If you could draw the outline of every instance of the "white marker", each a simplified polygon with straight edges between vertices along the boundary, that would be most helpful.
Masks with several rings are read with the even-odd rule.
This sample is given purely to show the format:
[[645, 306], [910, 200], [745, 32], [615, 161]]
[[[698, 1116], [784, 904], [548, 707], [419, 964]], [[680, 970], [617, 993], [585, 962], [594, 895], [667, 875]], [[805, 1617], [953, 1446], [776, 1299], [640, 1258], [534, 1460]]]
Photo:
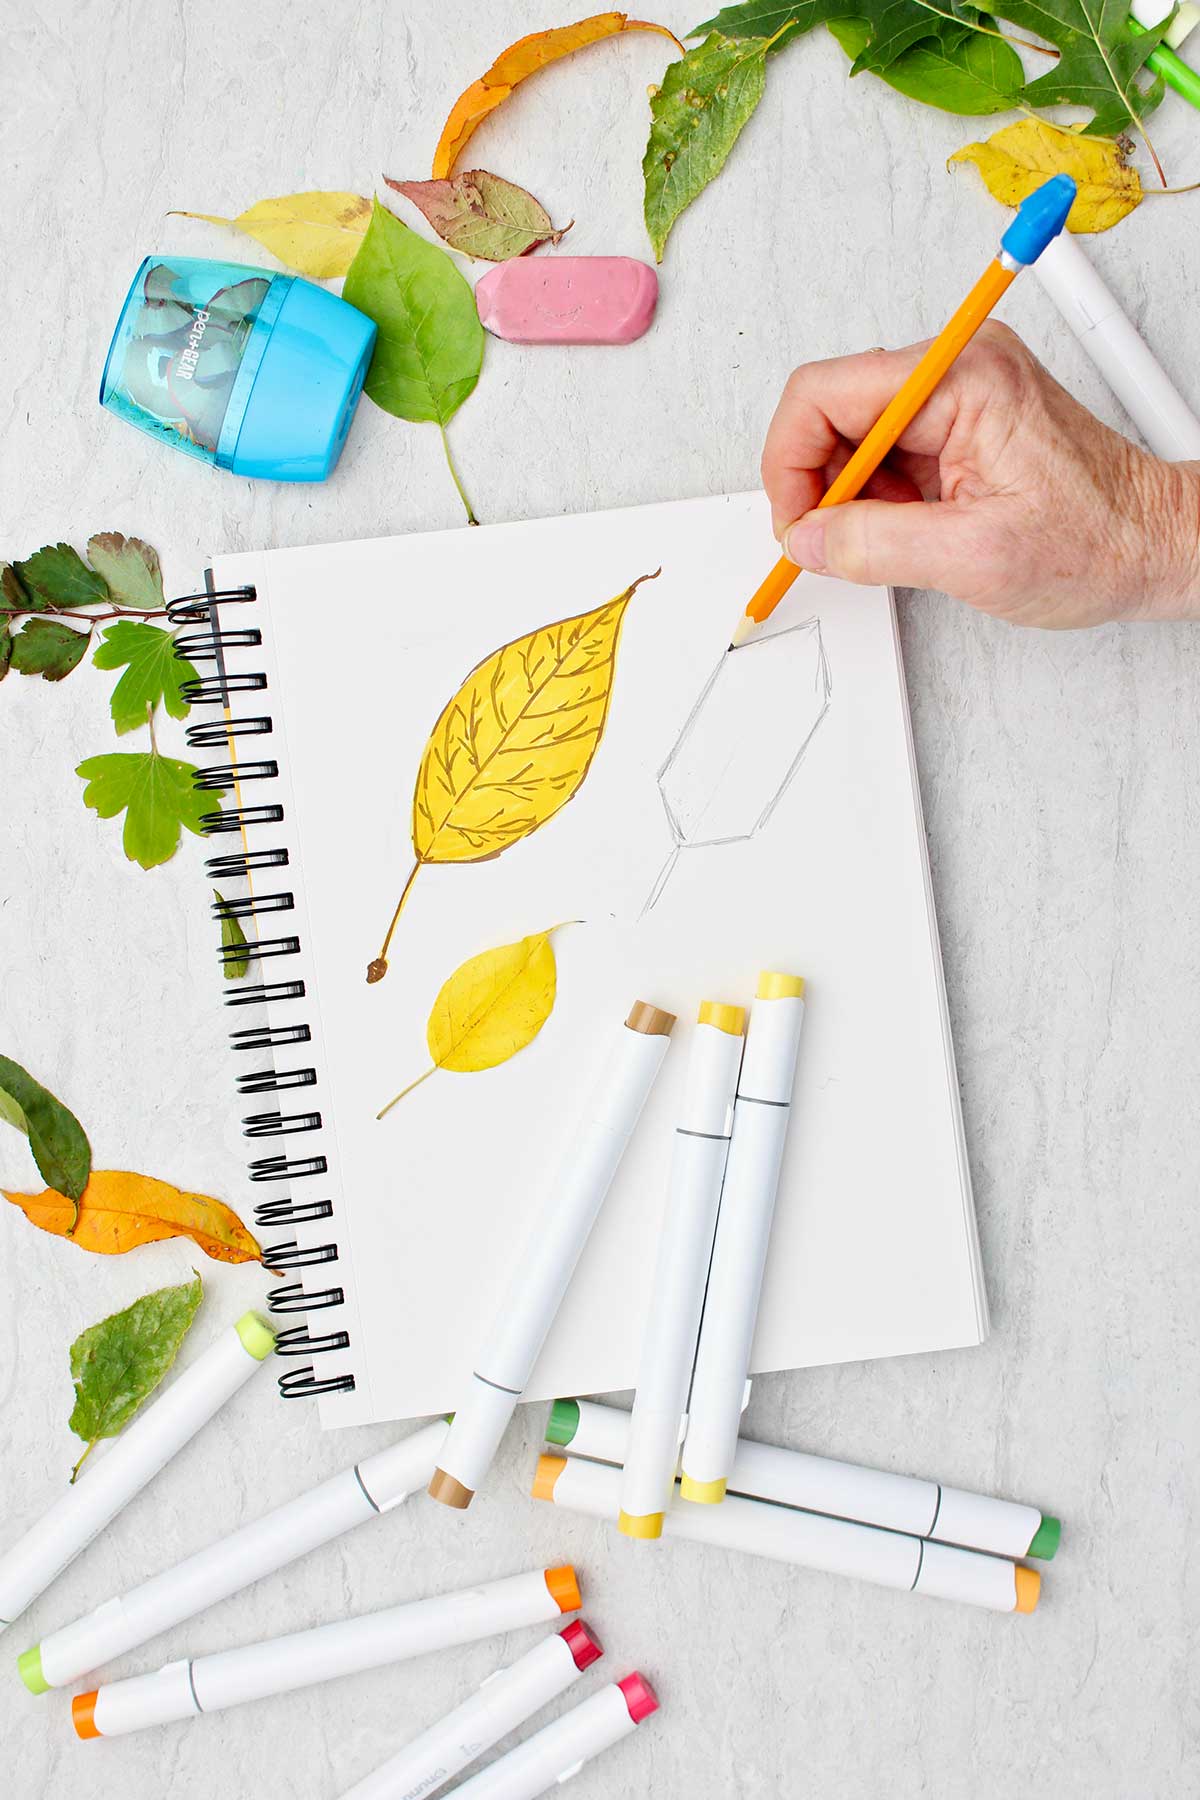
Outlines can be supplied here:
[[274, 1347], [274, 1328], [255, 1312], [249, 1312], [227, 1329], [102, 1451], [98, 1451], [77, 1483], [66, 1490], [0, 1561], [0, 1629], [14, 1621], [255, 1372]]
[[108, 1600], [88, 1615], [47, 1636], [27, 1657], [37, 1663], [38, 1691], [70, 1685], [112, 1660], [367, 1520], [393, 1508], [427, 1484], [448, 1428], [440, 1419], [215, 1542], [122, 1595]]
[[674, 1482], [728, 1152], [735, 1095], [744, 1044], [745, 1014], [741, 1007], [704, 1001], [691, 1044], [685, 1092], [673, 1149], [668, 1199], [659, 1239], [655, 1273], [638, 1366], [637, 1389], [628, 1436], [619, 1529], [634, 1538], [658, 1538]]
[[[715, 1545], [825, 1572], [854, 1577], [889, 1587], [975, 1604], [1005, 1612], [1033, 1612], [1040, 1589], [1039, 1573], [1005, 1559], [904, 1534], [739, 1496], [728, 1496], [720, 1506], [697, 1505], [678, 1498], [664, 1518], [664, 1537]], [[540, 1459], [532, 1492], [535, 1498], [549, 1500], [568, 1509], [615, 1522], [620, 1506], [620, 1470], [580, 1458], [563, 1459], [546, 1455]]]
[[675, 1017], [645, 1002], [636, 1002], [625, 1024], [606, 1041], [600, 1066], [587, 1089], [585, 1109], [574, 1122], [514, 1278], [506, 1292], [476, 1362], [468, 1392], [455, 1415], [428, 1493], [443, 1504], [460, 1509], [467, 1507], [492, 1462], [501, 1439], [525, 1387], [664, 1058]]
[[[1059, 1520], [1032, 1507], [923, 1480], [750, 1441], [739, 1439], [727, 1487], [733, 1493], [1004, 1556], [1052, 1559], [1062, 1534]], [[548, 1439], [572, 1454], [620, 1465], [630, 1433], [629, 1414], [620, 1408], [584, 1401], [555, 1401], [547, 1430]]]
[[722, 1500], [736, 1448], [787, 1129], [804, 1006], [804, 981], [797, 977], [768, 971], [760, 977], [749, 1025], [735, 1103], [733, 1129], [701, 1325], [682, 1459], [684, 1497], [708, 1505]]
[[1108, 383], [1151, 450], [1159, 457], [1172, 461], [1200, 459], [1200, 423], [1073, 235], [1063, 231], [1043, 252], [1033, 266], [1035, 275]]
[[583, 1621], [576, 1620], [533, 1648], [513, 1664], [490, 1675], [475, 1694], [345, 1794], [341, 1800], [424, 1800], [479, 1756], [575, 1682], [604, 1652]]
[[461, 1591], [417, 1601], [229, 1651], [167, 1665], [154, 1672], [107, 1685], [72, 1699], [72, 1717], [81, 1738], [108, 1737], [241, 1704], [557, 1617], [579, 1607], [580, 1596], [573, 1568], [565, 1567], [527, 1572]]
[[637, 1725], [659, 1708], [657, 1699], [645, 1678], [635, 1671], [619, 1682], [603, 1688], [451, 1792], [465, 1800], [533, 1800], [578, 1772], [585, 1762], [632, 1732]]

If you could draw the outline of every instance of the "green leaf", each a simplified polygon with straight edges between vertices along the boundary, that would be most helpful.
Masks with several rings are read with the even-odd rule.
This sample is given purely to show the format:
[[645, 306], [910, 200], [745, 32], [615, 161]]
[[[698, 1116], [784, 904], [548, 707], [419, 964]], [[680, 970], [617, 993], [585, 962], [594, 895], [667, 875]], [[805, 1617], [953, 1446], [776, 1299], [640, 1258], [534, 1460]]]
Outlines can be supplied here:
[[385, 176], [385, 184], [411, 201], [422, 213], [435, 232], [457, 252], [498, 263], [524, 254], [542, 243], [558, 244], [569, 226], [556, 231], [548, 213], [534, 197], [523, 188], [485, 170], [471, 170], [447, 179], [402, 182]]
[[765, 80], [765, 56], [771, 40], [756, 38], [734, 41], [714, 32], [702, 43], [668, 66], [661, 86], [651, 99], [651, 129], [643, 162], [645, 222], [658, 262], [675, 221], [722, 169], [735, 142], [762, 96]]
[[1004, 19], [1057, 45], [1061, 55], [1055, 67], [1026, 86], [1023, 98], [1028, 107], [1039, 108], [1061, 103], [1083, 107], [1093, 112], [1087, 131], [1113, 137], [1131, 128], [1141, 129], [1140, 121], [1162, 99], [1163, 83], [1157, 80], [1144, 87], [1139, 80], [1147, 60], [1169, 28], [1171, 16], [1133, 36], [1128, 29], [1128, 6], [1121, 0], [1007, 0], [997, 9]]
[[21, 582], [13, 565], [3, 562], [0, 566], [0, 607], [9, 612], [42, 611], [46, 603], [39, 597], [30, 595]]
[[[886, 83], [912, 99], [961, 115], [979, 115], [1008, 110], [1016, 106], [1024, 80], [1023, 66], [1013, 47], [999, 37], [972, 32], [947, 42], [936, 36], [921, 39], [878, 74]], [[829, 20], [828, 29], [853, 62], [870, 42], [872, 27], [868, 19]], [[994, 27], [994, 21], [981, 14], [983, 22]]]
[[61, 608], [84, 607], [108, 602], [111, 597], [105, 579], [89, 567], [69, 544], [61, 543], [43, 547], [26, 560], [13, 565], [22, 584], [31, 596], [39, 597], [44, 605]]
[[36, 1166], [49, 1187], [77, 1203], [86, 1187], [91, 1170], [91, 1148], [82, 1127], [72, 1113], [20, 1065], [0, 1055], [0, 1117], [27, 1135]]
[[81, 661], [90, 641], [90, 633], [78, 631], [56, 619], [35, 617], [28, 620], [11, 641], [11, 666], [22, 674], [40, 676], [47, 681], [56, 682], [65, 678]]
[[73, 1483], [85, 1458], [100, 1439], [116, 1436], [158, 1386], [171, 1366], [200, 1306], [203, 1289], [199, 1275], [193, 1281], [151, 1292], [82, 1332], [70, 1347], [70, 1372], [75, 1385], [75, 1399], [69, 1427], [87, 1446], [71, 1474]]
[[0, 682], [4, 679], [7, 674], [11, 662], [12, 650], [12, 633], [7, 619], [0, 619]]
[[143, 611], [157, 610], [165, 606], [161, 567], [157, 553], [153, 548], [138, 538], [127, 538], [121, 533], [110, 532], [93, 535], [88, 541], [87, 552], [92, 567], [106, 582], [114, 599], [120, 604]]
[[103, 631], [104, 641], [92, 656], [94, 665], [105, 670], [123, 667], [127, 670], [115, 686], [109, 704], [118, 735], [145, 725], [149, 713], [161, 700], [171, 718], [184, 719], [191, 708], [180, 692], [182, 682], [199, 678], [193, 665], [174, 656], [174, 634], [144, 622], [123, 619]]
[[76, 773], [87, 782], [83, 795], [84, 803], [105, 819], [126, 812], [123, 840], [125, 855], [147, 870], [170, 859], [178, 847], [181, 826], [202, 836], [201, 816], [216, 809], [215, 798], [194, 787], [195, 766], [151, 751], [146, 753], [114, 753], [90, 758], [77, 766]]
[[471, 288], [445, 252], [413, 232], [376, 199], [369, 228], [346, 278], [342, 296], [377, 323], [378, 337], [364, 390], [385, 411], [414, 422], [434, 422], [444, 427], [474, 388], [483, 362], [484, 336]]
[[[241, 945], [246, 954], [229, 956], [222, 959], [225, 979], [241, 979], [248, 971], [250, 961], [246, 936], [240, 922], [237, 918], [222, 914], [220, 919], [222, 948], [228, 951], [234, 951]], [[220, 892], [214, 889], [215, 899], [222, 905], [226, 904]]]

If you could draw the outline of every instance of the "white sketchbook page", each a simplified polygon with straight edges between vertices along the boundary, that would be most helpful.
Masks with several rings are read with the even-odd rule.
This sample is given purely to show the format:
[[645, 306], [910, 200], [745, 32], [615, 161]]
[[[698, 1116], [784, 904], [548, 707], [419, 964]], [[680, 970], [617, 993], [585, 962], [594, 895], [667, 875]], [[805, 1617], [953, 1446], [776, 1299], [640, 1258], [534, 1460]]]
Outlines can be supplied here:
[[[334, 1198], [338, 1266], [308, 1271], [308, 1285], [345, 1284], [347, 1309], [312, 1318], [350, 1330], [351, 1350], [318, 1370], [354, 1369], [356, 1391], [321, 1401], [324, 1422], [348, 1424], [428, 1414], [457, 1404], [480, 1337], [544, 1195], [544, 1178], [586, 1097], [596, 1031], [642, 997], [680, 1014], [671, 1051], [527, 1391], [529, 1399], [632, 1387], [690, 1023], [702, 998], [748, 1002], [761, 967], [804, 974], [808, 1003], [793, 1115], [753, 1361], [756, 1371], [975, 1344], [986, 1334], [986, 1316], [891, 602], [887, 593], [802, 577], [771, 629], [818, 617], [833, 697], [770, 821], [747, 842], [684, 850], [653, 912], [637, 917], [673, 843], [655, 778], [725, 648], [740, 605], [774, 553], [763, 498], [745, 496], [220, 560], [217, 585], [257, 582], [268, 667], [288, 819], [275, 836], [291, 846], [316, 1023], [331, 1181], [309, 1184]], [[370, 988], [364, 978], [411, 865], [410, 810], [415, 773], [431, 727], [470, 669], [507, 640], [603, 602], [661, 564], [627, 611], [607, 731], [582, 789], [552, 821], [490, 863], [422, 869], [395, 935], [386, 979]], [[424, 1022], [440, 985], [467, 956], [565, 919], [587, 921], [557, 933], [558, 1001], [538, 1039], [503, 1067], [473, 1075], [436, 1073], [379, 1123], [375, 1111], [428, 1064]], [[755, 728], [753, 718], [729, 716], [730, 741]], [[807, 684], [796, 717], [812, 719]]]

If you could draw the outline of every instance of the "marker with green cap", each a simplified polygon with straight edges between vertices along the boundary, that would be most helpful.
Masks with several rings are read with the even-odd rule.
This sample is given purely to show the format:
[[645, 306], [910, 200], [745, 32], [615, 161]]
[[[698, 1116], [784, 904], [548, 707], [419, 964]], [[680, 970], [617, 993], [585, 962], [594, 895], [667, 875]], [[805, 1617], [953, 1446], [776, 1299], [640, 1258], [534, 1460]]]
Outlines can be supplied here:
[[[931, 1541], [1017, 1558], [1053, 1559], [1062, 1534], [1060, 1520], [1031, 1506], [981, 1495], [934, 1482], [863, 1467], [739, 1438], [728, 1483], [730, 1493], [906, 1533]], [[547, 1440], [572, 1455], [614, 1465], [623, 1464], [630, 1431], [630, 1414], [621, 1408], [563, 1398], [554, 1403], [546, 1432]]]
[[[1200, 73], [1175, 52], [1200, 22], [1200, 10], [1188, 0], [1175, 9], [1175, 14], [1161, 40], [1147, 57], [1147, 66], [1193, 106], [1200, 110]], [[1128, 25], [1132, 34], [1141, 35], [1158, 25], [1171, 10], [1169, 3], [1165, 9], [1160, 0], [1134, 0]]]
[[[200, 1356], [101, 1453], [90, 1459], [82, 1479], [65, 1491], [0, 1560], [0, 1629], [14, 1621], [253, 1374], [275, 1346], [273, 1327], [256, 1312], [247, 1312]], [[33, 1693], [46, 1691], [37, 1651], [21, 1657], [20, 1674]]]

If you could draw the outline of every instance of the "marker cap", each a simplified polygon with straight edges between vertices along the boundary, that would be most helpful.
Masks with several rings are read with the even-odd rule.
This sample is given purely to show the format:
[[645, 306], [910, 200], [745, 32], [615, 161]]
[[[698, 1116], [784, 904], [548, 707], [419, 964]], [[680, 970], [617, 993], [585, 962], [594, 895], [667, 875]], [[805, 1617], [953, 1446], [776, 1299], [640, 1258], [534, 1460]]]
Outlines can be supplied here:
[[548, 1591], [563, 1613], [577, 1610], [581, 1604], [581, 1596], [575, 1571], [572, 1565], [564, 1565], [543, 1571]]
[[579, 1402], [574, 1399], [558, 1399], [553, 1402], [546, 1430], [546, 1440], [560, 1446], [566, 1446], [570, 1444], [577, 1432], [580, 1418]]
[[82, 1739], [99, 1738], [102, 1734], [96, 1726], [94, 1720], [95, 1706], [99, 1691], [94, 1690], [90, 1692], [74, 1696], [72, 1700], [72, 1719], [77, 1735]]
[[49, 1685], [43, 1677], [40, 1644], [27, 1650], [18, 1656], [18, 1671], [23, 1682], [31, 1693], [38, 1695], [49, 1691]]
[[621, 1509], [618, 1518], [618, 1530], [627, 1537], [644, 1540], [657, 1539], [662, 1535], [664, 1514], [660, 1512], [643, 1515], [632, 1515]]
[[1017, 1564], [1014, 1568], [1016, 1599], [1015, 1609], [1018, 1613], [1029, 1614], [1035, 1610], [1040, 1594], [1041, 1577], [1039, 1572]]
[[1026, 1554], [1039, 1559], [1049, 1560], [1053, 1558], [1059, 1546], [1061, 1535], [1061, 1521], [1052, 1515], [1044, 1515], [1031, 1541]]
[[803, 998], [805, 990], [805, 980], [801, 977], [777, 971], [765, 971], [760, 974], [755, 996], [760, 999]]
[[436, 1468], [426, 1491], [430, 1497], [456, 1510], [464, 1510], [468, 1508], [474, 1496], [474, 1490], [468, 1488], [441, 1468]]
[[743, 1007], [731, 1004], [705, 1000], [699, 1008], [698, 1023], [711, 1025], [735, 1037], [742, 1037], [745, 1032], [746, 1011]]
[[717, 1504], [724, 1500], [727, 1484], [725, 1478], [709, 1481], [701, 1481], [684, 1474], [681, 1479], [680, 1488], [680, 1497], [695, 1504], [708, 1505]]
[[647, 1002], [639, 1001], [635, 1002], [625, 1021], [626, 1027], [632, 1031], [651, 1036], [669, 1036], [676, 1021], [676, 1016]]
[[643, 1676], [635, 1671], [616, 1684], [621, 1691], [624, 1698], [631, 1718], [635, 1724], [639, 1723], [658, 1709], [659, 1703], [653, 1690]]
[[556, 1481], [567, 1465], [567, 1459], [543, 1453], [539, 1458], [531, 1491], [532, 1497], [546, 1501], [553, 1501]]
[[256, 1311], [250, 1310], [235, 1322], [235, 1329], [247, 1353], [258, 1361], [265, 1360], [275, 1347], [276, 1333], [271, 1324]]
[[579, 1670], [584, 1671], [604, 1655], [603, 1647], [582, 1620], [575, 1620], [562, 1629], [559, 1634], [567, 1645]]

